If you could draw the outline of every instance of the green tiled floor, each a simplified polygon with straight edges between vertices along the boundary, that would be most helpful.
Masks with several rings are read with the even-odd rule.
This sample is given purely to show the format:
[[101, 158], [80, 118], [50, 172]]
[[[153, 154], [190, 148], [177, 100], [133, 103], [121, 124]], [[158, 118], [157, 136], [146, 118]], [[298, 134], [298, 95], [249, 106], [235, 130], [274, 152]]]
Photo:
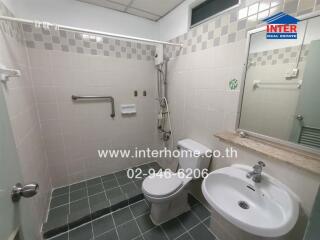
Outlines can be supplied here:
[[[47, 222], [43, 226], [43, 233], [44, 237], [48, 238], [77, 227], [118, 209], [129, 205], [143, 199], [143, 195], [141, 189], [142, 179], [129, 179], [125, 170], [122, 171], [88, 180], [68, 186], [56, 189], [52, 192], [52, 196], [50, 204], [50, 208]], [[157, 170], [161, 169], [157, 163], [150, 163], [139, 166], [146, 173], [150, 168]]]
[[142, 200], [97, 219], [61, 235], [53, 238], [50, 240], [217, 240], [208, 227], [210, 220], [210, 215], [209, 211], [190, 195], [189, 200], [192, 210], [172, 220], [159, 226], [155, 226], [151, 221], [149, 217], [150, 209], [149, 203], [145, 200]]

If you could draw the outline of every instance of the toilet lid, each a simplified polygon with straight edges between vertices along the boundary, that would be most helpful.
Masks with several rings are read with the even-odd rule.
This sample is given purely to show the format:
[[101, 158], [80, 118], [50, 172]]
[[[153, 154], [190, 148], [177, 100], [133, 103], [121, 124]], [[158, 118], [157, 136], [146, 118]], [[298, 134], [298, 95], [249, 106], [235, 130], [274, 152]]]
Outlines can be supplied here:
[[142, 186], [144, 190], [148, 195], [156, 197], [164, 197], [171, 194], [175, 192], [182, 187], [183, 183], [183, 180], [179, 178], [176, 174], [171, 174], [170, 177], [166, 177], [162, 175], [156, 175], [147, 177], [143, 182]]

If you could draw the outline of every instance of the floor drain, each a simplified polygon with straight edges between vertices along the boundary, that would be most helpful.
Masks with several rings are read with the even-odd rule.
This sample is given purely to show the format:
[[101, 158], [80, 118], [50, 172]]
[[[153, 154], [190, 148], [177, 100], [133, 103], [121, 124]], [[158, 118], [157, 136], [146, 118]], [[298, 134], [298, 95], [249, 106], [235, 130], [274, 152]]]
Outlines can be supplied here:
[[242, 209], [249, 209], [249, 204], [247, 202], [243, 201], [239, 201], [238, 204]]

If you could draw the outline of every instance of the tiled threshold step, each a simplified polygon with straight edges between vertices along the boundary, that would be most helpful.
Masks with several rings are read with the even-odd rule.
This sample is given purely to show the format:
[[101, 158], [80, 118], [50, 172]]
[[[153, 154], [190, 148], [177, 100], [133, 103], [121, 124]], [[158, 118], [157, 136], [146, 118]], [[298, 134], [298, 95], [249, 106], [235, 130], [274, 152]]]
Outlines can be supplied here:
[[[92, 179], [56, 189], [52, 193], [49, 212], [47, 222], [43, 224], [42, 232], [44, 238], [49, 238], [77, 227], [83, 224], [91, 221], [116, 210], [124, 207], [143, 199], [143, 195], [141, 189], [143, 178], [136, 179], [138, 178], [131, 179], [127, 177], [127, 173], [126, 169], [121, 171]], [[135, 167], [136, 168], [142, 168], [142, 175], [146, 176], [150, 169], [159, 170], [160, 166], [155, 162], [150, 163]]]

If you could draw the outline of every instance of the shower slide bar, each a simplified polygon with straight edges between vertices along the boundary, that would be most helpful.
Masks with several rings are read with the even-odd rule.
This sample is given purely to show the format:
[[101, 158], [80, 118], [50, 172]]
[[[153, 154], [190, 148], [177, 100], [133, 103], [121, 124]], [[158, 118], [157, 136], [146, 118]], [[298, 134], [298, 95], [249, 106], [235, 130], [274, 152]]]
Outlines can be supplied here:
[[149, 43], [156, 46], [160, 44], [165, 45], [176, 46], [182, 48], [183, 44], [172, 43], [168, 42], [155, 40], [144, 38], [135, 37], [126, 35], [112, 33], [100, 31], [74, 27], [63, 25], [55, 24], [47, 22], [35, 21], [19, 18], [10, 17], [6, 16], [0, 16], [0, 20], [3, 20], [16, 22], [20, 23], [33, 24], [37, 27], [41, 27], [45, 29], [49, 29], [51, 28], [55, 30], [64, 30], [83, 33], [99, 35], [118, 39], [124, 39], [138, 42], [142, 42]]
[[115, 113], [114, 98], [111, 96], [80, 96], [72, 95], [72, 97], [71, 97], [73, 101], [82, 100], [103, 100], [110, 101], [111, 105], [111, 118], [113, 118], [115, 117]]

